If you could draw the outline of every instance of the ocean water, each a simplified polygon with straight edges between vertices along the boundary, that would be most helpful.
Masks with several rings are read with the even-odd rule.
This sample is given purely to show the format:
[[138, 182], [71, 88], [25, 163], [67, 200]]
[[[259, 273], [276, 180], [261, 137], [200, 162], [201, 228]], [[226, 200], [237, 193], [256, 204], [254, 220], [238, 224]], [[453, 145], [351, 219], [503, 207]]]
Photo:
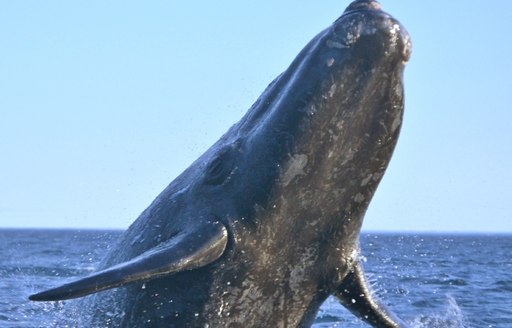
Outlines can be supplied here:
[[[384, 234], [366, 233], [361, 236], [363, 260], [376, 294], [396, 313], [414, 328], [503, 327], [512, 327], [512, 235]], [[93, 271], [98, 262], [116, 241], [122, 231], [35, 230], [0, 230], [0, 328], [75, 327], [74, 319], [79, 311], [73, 307], [73, 300], [62, 302], [29, 302], [27, 298], [29, 294], [57, 285], [70, 278], [85, 275]], [[334, 298], [329, 298], [319, 311], [314, 328], [338, 327], [368, 327], [337, 303]]]

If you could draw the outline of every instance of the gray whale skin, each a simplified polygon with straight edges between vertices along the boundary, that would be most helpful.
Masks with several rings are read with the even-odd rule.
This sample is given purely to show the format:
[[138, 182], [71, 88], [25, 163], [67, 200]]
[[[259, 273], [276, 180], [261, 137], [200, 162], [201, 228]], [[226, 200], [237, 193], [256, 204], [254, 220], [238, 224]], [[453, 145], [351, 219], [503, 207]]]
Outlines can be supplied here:
[[411, 40], [401, 24], [383, 11], [377, 1], [354, 1], [334, 23], [309, 42], [287, 69], [270, 84], [244, 117], [169, 185], [125, 232], [117, 245], [111, 249], [96, 272], [85, 278], [30, 296], [34, 301], [54, 301], [86, 296], [81, 304], [83, 326], [98, 327], [308, 327], [312, 325], [319, 308], [329, 295], [333, 295], [354, 314], [374, 327], [405, 327], [404, 323], [373, 296], [359, 260], [359, 234], [364, 214], [389, 162], [398, 137], [403, 115], [403, 71], [411, 50]]

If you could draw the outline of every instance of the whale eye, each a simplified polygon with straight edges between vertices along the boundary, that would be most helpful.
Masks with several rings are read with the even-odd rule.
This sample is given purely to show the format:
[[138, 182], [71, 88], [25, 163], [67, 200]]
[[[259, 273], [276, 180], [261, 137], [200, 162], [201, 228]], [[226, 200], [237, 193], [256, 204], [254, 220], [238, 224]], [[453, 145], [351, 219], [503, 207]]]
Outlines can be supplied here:
[[223, 184], [230, 175], [233, 170], [234, 166], [234, 157], [232, 149], [227, 149], [218, 154], [207, 166], [205, 172], [205, 183], [209, 185], [218, 185]]

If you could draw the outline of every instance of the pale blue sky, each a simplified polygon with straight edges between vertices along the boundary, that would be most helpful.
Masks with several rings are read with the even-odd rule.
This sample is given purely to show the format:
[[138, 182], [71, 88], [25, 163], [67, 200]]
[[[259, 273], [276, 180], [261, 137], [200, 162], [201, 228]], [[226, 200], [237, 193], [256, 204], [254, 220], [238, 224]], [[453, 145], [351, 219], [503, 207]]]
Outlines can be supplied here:
[[[283, 71], [308, 40], [338, 17], [349, 1], [220, 1], [200, 3], [180, 1], [35, 1], [2, 1], [0, 12], [0, 227], [57, 227], [126, 228], [163, 188], [240, 118], [274, 77]], [[512, 232], [512, 115], [511, 110], [512, 42], [512, 1], [389, 1], [381, 0], [383, 7], [403, 23], [413, 38], [413, 56], [406, 70], [406, 113], [401, 136], [392, 162], [366, 216], [364, 230], [422, 231], [489, 231]]]

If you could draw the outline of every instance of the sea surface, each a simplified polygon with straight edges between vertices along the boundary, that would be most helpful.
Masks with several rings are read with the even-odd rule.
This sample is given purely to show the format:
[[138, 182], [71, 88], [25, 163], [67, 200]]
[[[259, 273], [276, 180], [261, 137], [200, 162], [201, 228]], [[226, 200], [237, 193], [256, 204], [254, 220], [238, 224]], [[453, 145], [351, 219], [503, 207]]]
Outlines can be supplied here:
[[[512, 327], [512, 235], [479, 235], [364, 233], [361, 237], [363, 260], [375, 292], [385, 304], [414, 328], [503, 327]], [[29, 302], [27, 298], [29, 294], [54, 286], [72, 278], [89, 274], [120, 235], [122, 231], [62, 230], [26, 230], [0, 229], [0, 328], [63, 327], [73, 327], [78, 312], [72, 300], [63, 302]], [[329, 298], [321, 308], [313, 328], [339, 327], [368, 327], [344, 309], [334, 298]]]

